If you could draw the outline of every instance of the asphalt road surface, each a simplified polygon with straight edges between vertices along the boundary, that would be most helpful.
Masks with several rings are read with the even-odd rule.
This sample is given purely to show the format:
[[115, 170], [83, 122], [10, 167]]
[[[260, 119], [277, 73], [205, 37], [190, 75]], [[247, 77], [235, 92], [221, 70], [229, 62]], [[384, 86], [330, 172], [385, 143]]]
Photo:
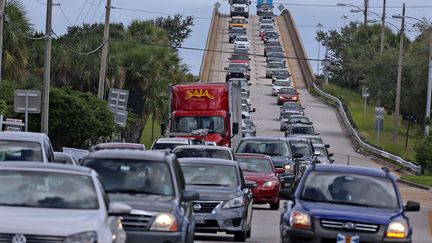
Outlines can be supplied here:
[[[335, 154], [335, 163], [355, 165], [380, 168], [381, 165], [355, 151], [350, 139], [346, 135], [338, 118], [336, 110], [317, 98], [310, 95], [305, 88], [298, 64], [295, 59], [289, 59], [288, 64], [289, 68], [292, 73], [295, 85], [301, 93], [300, 100], [305, 109], [306, 114], [311, 120], [325, 142], [331, 145], [330, 151]], [[281, 137], [285, 135], [279, 129], [279, 108], [276, 104], [276, 98], [271, 95], [271, 80], [265, 78], [265, 59], [263, 55], [263, 44], [258, 35], [258, 20], [257, 16], [250, 16], [247, 32], [251, 44], [250, 53], [256, 55], [251, 57], [251, 95], [252, 107], [256, 107], [256, 112], [250, 115], [257, 126], [257, 136], [270, 136]], [[399, 186], [404, 200], [415, 200], [420, 202], [422, 206], [421, 212], [409, 213], [414, 230], [413, 243], [431, 243], [432, 239], [430, 226], [432, 215], [432, 192], [417, 189], [401, 184]], [[270, 211], [268, 206], [254, 206], [252, 230], [252, 237], [246, 242], [279, 243], [279, 219], [283, 204], [279, 211]], [[233, 44], [228, 43], [228, 17], [221, 17], [219, 26], [224, 28], [217, 30], [215, 50], [224, 51], [213, 53], [210, 67], [209, 82], [225, 82], [225, 73], [224, 68], [228, 65], [230, 54], [225, 52], [233, 51]], [[276, 23], [287, 56], [295, 56], [292, 45], [287, 37], [289, 31], [282, 19], [278, 18]], [[195, 242], [233, 242], [233, 236], [221, 233], [216, 235], [204, 234], [197, 234]]]

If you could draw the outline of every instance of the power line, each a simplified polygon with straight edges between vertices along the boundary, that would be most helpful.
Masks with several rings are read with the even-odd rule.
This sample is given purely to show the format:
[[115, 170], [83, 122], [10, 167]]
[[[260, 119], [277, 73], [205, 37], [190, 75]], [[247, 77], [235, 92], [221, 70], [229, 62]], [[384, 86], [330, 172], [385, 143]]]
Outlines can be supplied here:
[[61, 39], [53, 30], [52, 33], [56, 36], [58, 41], [64, 46], [72, 52], [78, 55], [90, 55], [96, 52], [102, 48], [105, 43], [106, 42], [102, 42], [98, 47], [91, 51], [87, 52], [80, 52], [76, 50], [68, 44]]
[[32, 40], [40, 40], [44, 39], [49, 36], [47, 35], [45, 35], [41, 37], [36, 37], [30, 36], [26, 33], [24, 32], [18, 27], [14, 24], [13, 25], [12, 21], [6, 22], [8, 26], [9, 24], [14, 30], [15, 28], [15, 33], [17, 33], [26, 38]]
[[[138, 9], [127, 8], [119, 7], [112, 6], [111, 9], [120, 10], [131, 11], [135, 12], [139, 12], [155, 14], [171, 15], [175, 15], [179, 13], [168, 13], [166, 12], [150, 11]], [[200, 19], [211, 20], [211, 18], [205, 17], [203, 17], [191, 15], [192, 17], [196, 19]]]

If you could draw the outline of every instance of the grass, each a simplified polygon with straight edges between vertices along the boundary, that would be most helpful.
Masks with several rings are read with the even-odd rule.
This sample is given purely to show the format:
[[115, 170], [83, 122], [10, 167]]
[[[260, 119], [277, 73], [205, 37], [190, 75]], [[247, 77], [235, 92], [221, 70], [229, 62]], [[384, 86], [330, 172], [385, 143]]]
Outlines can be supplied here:
[[404, 179], [413, 182], [430, 187], [432, 187], [432, 176], [402, 176], [401, 179]]
[[323, 90], [331, 94], [340, 98], [345, 104], [360, 135], [370, 143], [392, 153], [396, 154], [411, 161], [415, 161], [415, 152], [413, 149], [418, 138], [414, 135], [418, 132], [419, 127], [412, 126], [410, 130], [410, 134], [406, 150], [405, 148], [406, 127], [400, 124], [399, 127], [398, 137], [396, 141], [392, 141], [392, 134], [394, 125], [393, 122], [393, 115], [384, 114], [384, 130], [380, 132], [380, 139], [378, 144], [377, 139], [377, 134], [374, 128], [375, 118], [375, 104], [368, 104], [366, 107], [366, 112], [364, 112], [364, 100], [359, 93], [334, 85], [329, 84], [323, 87]]
[[151, 132], [152, 126], [152, 117], [150, 116], [147, 120], [146, 124], [145, 124], [143, 132], [141, 138], [141, 143], [144, 144], [147, 149], [150, 149], [152, 145], [154, 140], [159, 136], [160, 136], [160, 122], [156, 120], [154, 126], [153, 135], [153, 139], [152, 136]]

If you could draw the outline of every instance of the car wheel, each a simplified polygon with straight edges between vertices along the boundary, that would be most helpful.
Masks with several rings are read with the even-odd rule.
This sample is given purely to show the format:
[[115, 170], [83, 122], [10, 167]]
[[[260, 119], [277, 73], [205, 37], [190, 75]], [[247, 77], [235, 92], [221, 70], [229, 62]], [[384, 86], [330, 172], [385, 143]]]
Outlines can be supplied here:
[[247, 232], [245, 231], [242, 231], [234, 233], [234, 241], [239, 242], [245, 242], [247, 237]]
[[250, 226], [249, 230], [246, 231], [246, 238], [251, 238], [251, 228]]
[[278, 210], [280, 206], [280, 201], [279, 200], [275, 203], [270, 203], [270, 210]]

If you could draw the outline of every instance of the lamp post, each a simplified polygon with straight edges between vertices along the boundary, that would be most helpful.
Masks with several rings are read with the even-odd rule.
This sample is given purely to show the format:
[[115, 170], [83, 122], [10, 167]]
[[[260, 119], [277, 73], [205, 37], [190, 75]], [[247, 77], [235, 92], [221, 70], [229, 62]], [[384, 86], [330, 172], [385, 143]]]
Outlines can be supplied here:
[[[318, 39], [318, 51], [317, 66], [316, 74], [319, 75], [320, 59], [320, 49], [321, 43]], [[317, 25], [319, 32], [321, 32], [321, 28], [324, 26], [320, 23], [317, 24]]]
[[[427, 93], [426, 108], [426, 112], [425, 114], [426, 120], [430, 119], [431, 111], [432, 88], [432, 25], [423, 20], [414, 17], [403, 15], [394, 15], [391, 17], [398, 19], [402, 19], [402, 21], [406, 18], [413, 19], [425, 25], [431, 31], [429, 41], [429, 62], [428, 67], [429, 65], [428, 72], [428, 76]], [[425, 137], [429, 135], [430, 129], [430, 128], [426, 121], [426, 124], [424, 128], [424, 135]]]

